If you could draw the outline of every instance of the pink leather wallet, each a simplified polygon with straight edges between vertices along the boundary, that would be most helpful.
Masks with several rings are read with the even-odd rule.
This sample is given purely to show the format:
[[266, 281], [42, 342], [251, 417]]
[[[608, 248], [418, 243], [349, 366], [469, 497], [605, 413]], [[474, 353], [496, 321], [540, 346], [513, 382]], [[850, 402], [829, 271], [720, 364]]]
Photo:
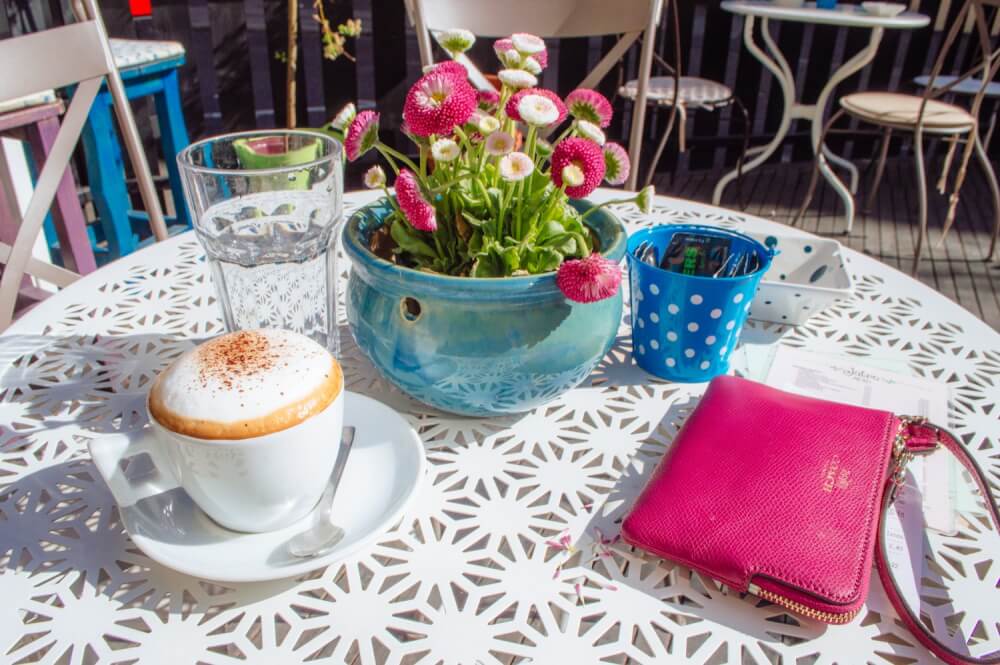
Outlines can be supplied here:
[[[839, 404], [796, 395], [735, 377], [721, 376], [712, 381], [697, 408], [692, 412], [622, 525], [622, 538], [637, 547], [705, 573], [739, 591], [748, 592], [819, 621], [836, 624], [852, 621], [866, 600], [882, 515], [904, 477], [905, 464], [913, 454], [934, 450], [940, 443], [956, 454], [977, 479], [991, 509], [995, 525], [1000, 524], [996, 506], [977, 466], [951, 435], [918, 419], [900, 418], [888, 412]], [[927, 633], [903, 602], [890, 575], [882, 574], [888, 593], [904, 621], [921, 641], [949, 663], [978, 662], [951, 651]], [[884, 553], [880, 547], [879, 566], [884, 566]]]

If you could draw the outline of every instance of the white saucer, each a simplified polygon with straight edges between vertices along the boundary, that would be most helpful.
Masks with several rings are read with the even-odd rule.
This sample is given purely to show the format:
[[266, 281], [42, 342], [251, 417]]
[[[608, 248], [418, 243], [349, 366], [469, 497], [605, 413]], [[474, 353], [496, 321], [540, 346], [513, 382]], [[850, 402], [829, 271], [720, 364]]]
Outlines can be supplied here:
[[425, 456], [422, 443], [413, 428], [394, 410], [372, 399], [349, 392], [345, 395], [345, 425], [356, 426], [356, 437], [333, 508], [334, 522], [344, 528], [346, 536], [332, 552], [306, 560], [288, 554], [287, 541], [312, 525], [313, 514], [284, 529], [258, 535], [229, 531], [209, 519], [194, 503], [167, 470], [154, 468], [147, 453], [133, 454], [128, 449], [152, 432], [148, 428], [131, 434], [116, 434], [95, 439], [90, 444], [91, 454], [120, 508], [125, 529], [137, 547], [153, 560], [185, 574], [222, 582], [255, 582], [296, 576], [330, 565], [371, 544], [398, 521], [413, 497], [424, 475]]

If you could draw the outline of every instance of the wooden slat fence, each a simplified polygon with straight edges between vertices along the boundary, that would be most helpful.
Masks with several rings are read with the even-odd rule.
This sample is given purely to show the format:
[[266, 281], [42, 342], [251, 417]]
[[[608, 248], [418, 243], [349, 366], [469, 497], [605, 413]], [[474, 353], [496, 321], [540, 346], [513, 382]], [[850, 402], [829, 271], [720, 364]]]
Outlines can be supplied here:
[[[188, 50], [188, 62], [182, 73], [185, 112], [192, 137], [257, 127], [266, 128], [284, 125], [284, 66], [274, 55], [286, 49], [286, 4], [278, 0], [169, 0], [155, 3], [151, 19], [133, 20], [123, 0], [101, 3], [112, 36], [180, 40]], [[415, 36], [404, 11], [403, 0], [336, 0], [326, 6], [332, 23], [354, 15], [363, 21], [365, 33], [351, 48], [358, 62], [323, 60], [318, 26], [310, 20], [313, 0], [299, 0], [302, 23], [300, 34], [299, 124], [320, 124], [348, 101], [383, 110], [386, 127], [398, 121], [398, 111], [408, 85], [420, 74]], [[777, 129], [781, 111], [780, 90], [770, 75], [743, 49], [741, 19], [721, 10], [718, 0], [675, 0], [681, 3], [683, 69], [686, 73], [720, 80], [736, 90], [751, 112], [753, 142], [762, 142]], [[921, 31], [888, 31], [874, 63], [842, 85], [841, 93], [866, 88], [908, 89], [913, 77], [928, 70], [943, 30], [960, 5], [959, 0], [909, 0], [910, 7], [933, 16], [934, 26]], [[785, 54], [807, 99], [814, 98], [835, 67], [864, 46], [868, 32], [794, 23], [775, 23], [773, 34]], [[684, 156], [669, 149], [660, 167], [681, 170], [720, 168], [735, 161], [743, 130], [741, 119], [730, 108], [721, 112], [694, 114], [691, 148]], [[612, 39], [569, 39], [551, 46], [551, 65], [542, 82], [565, 94], [600, 57]], [[64, 22], [59, 0], [2, 0], [4, 9], [0, 16], [0, 38]], [[800, 124], [792, 133], [794, 140], [779, 153], [784, 162], [809, 158], [807, 127]], [[606, 77], [603, 91], [612, 96], [619, 82], [634, 72], [638, 55], [634, 52], [624, 59], [621, 71]], [[837, 146], [848, 158], [871, 155], [872, 138], [862, 137]], [[648, 123], [648, 140], [654, 142], [665, 121], [665, 114], [653, 113]], [[659, 50], [670, 61], [673, 50], [665, 24], [658, 32]], [[492, 56], [488, 43], [478, 44], [473, 57], [486, 64]], [[961, 46], [965, 54], [953, 64], [973, 56], [967, 34]], [[611, 130], [621, 136], [627, 136], [625, 121], [619, 120]], [[530, 30], [530, 17], [525, 17], [525, 28]]]

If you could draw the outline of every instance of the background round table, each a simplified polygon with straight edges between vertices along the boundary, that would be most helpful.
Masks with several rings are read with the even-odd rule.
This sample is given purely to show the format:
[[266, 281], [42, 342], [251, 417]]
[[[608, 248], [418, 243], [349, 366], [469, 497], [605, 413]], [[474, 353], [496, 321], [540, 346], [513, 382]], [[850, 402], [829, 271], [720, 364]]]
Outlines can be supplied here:
[[[932, 659], [899, 622], [875, 577], [866, 609], [847, 626], [831, 627], [790, 617], [777, 607], [725, 589], [683, 567], [642, 555], [617, 541], [618, 523], [705, 386], [661, 382], [634, 367], [625, 320], [615, 347], [584, 385], [543, 407], [518, 417], [471, 419], [439, 414], [412, 402], [380, 379], [343, 329], [343, 363], [349, 389], [377, 397], [401, 410], [420, 433], [429, 457], [429, 480], [400, 524], [366, 552], [300, 579], [226, 586], [172, 572], [142, 556], [124, 533], [115, 505], [85, 451], [88, 438], [144, 426], [144, 393], [157, 371], [197, 341], [223, 332], [202, 253], [193, 235], [186, 233], [104, 267], [36, 307], [0, 338], [0, 662], [289, 663], [310, 660], [340, 663], [533, 663], [546, 664], [704, 662], [922, 662]], [[743, 334], [743, 344], [773, 344], [906, 362], [914, 372], [951, 385], [950, 423], [996, 484], [1000, 475], [1000, 335], [952, 302], [879, 262], [845, 249], [857, 286], [855, 298], [817, 315], [799, 329], [754, 322]], [[953, 621], [980, 642], [977, 653], [1000, 649], [997, 623], [1000, 537], [970, 516], [956, 536], [932, 536], [940, 565], [967, 613], [955, 618], [947, 603], [925, 607], [936, 626]], [[622, 205], [617, 210], [631, 229], [662, 222], [694, 222], [793, 234], [799, 232], [738, 213], [660, 196], [650, 217]], [[346, 196], [348, 210], [372, 199], [372, 193]]]
[[[780, 146], [788, 135], [793, 119], [807, 120], [810, 124], [810, 144], [815, 152], [820, 143], [826, 110], [831, 97], [839, 84], [865, 67], [874, 59], [886, 29], [912, 30], [928, 26], [931, 18], [918, 12], [905, 11], [893, 17], [879, 16], [865, 11], [860, 5], [843, 3], [835, 9], [818, 9], [813, 1], [801, 7], [782, 7], [769, 0], [723, 0], [721, 9], [745, 18], [743, 34], [744, 45], [755, 58], [776, 77], [783, 96], [783, 116], [774, 137], [765, 145], [755, 147], [746, 153], [755, 157], [741, 167], [743, 175], [762, 165]], [[814, 103], [804, 103], [799, 97], [801, 86], [796, 84], [795, 75], [772, 33], [770, 25], [771, 20], [865, 29], [870, 33], [867, 45], [832, 71]], [[854, 194], [857, 190], [859, 174], [856, 167], [850, 161], [833, 154], [825, 144], [822, 149], [825, 160], [820, 160], [820, 171], [845, 204], [846, 230], [851, 231], [855, 212]], [[726, 186], [740, 174], [735, 168], [718, 181], [713, 194], [713, 203], [719, 204]], [[847, 170], [850, 176], [850, 187], [844, 185], [830, 167], [826, 159]], [[763, 49], [755, 39], [754, 25], [758, 17], [761, 21], [761, 34], [764, 44]], [[830, 53], [816, 53], [822, 60], [829, 60]]]

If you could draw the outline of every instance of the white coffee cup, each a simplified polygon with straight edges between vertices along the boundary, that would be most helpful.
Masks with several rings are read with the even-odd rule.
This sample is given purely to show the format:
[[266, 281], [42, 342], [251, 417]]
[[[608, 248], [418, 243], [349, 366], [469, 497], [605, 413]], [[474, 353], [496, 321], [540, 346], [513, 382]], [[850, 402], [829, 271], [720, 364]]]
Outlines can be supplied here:
[[161, 425], [150, 412], [149, 420], [156, 437], [154, 462], [166, 465], [179, 484], [211, 519], [229, 529], [245, 532], [265, 532], [283, 528], [306, 516], [316, 505], [329, 480], [337, 457], [343, 425], [344, 397], [342, 389], [337, 397], [321, 412], [288, 429], [248, 439], [200, 439], [176, 433]]
[[306, 516], [314, 508], [329, 481], [338, 453], [344, 418], [344, 381], [339, 365], [326, 349], [300, 334], [280, 330], [249, 330], [220, 336], [182, 355], [157, 377], [145, 402], [154, 437], [149, 447], [156, 466], [173, 474], [177, 483], [210, 518], [226, 528], [246, 532], [265, 532], [283, 528]]

